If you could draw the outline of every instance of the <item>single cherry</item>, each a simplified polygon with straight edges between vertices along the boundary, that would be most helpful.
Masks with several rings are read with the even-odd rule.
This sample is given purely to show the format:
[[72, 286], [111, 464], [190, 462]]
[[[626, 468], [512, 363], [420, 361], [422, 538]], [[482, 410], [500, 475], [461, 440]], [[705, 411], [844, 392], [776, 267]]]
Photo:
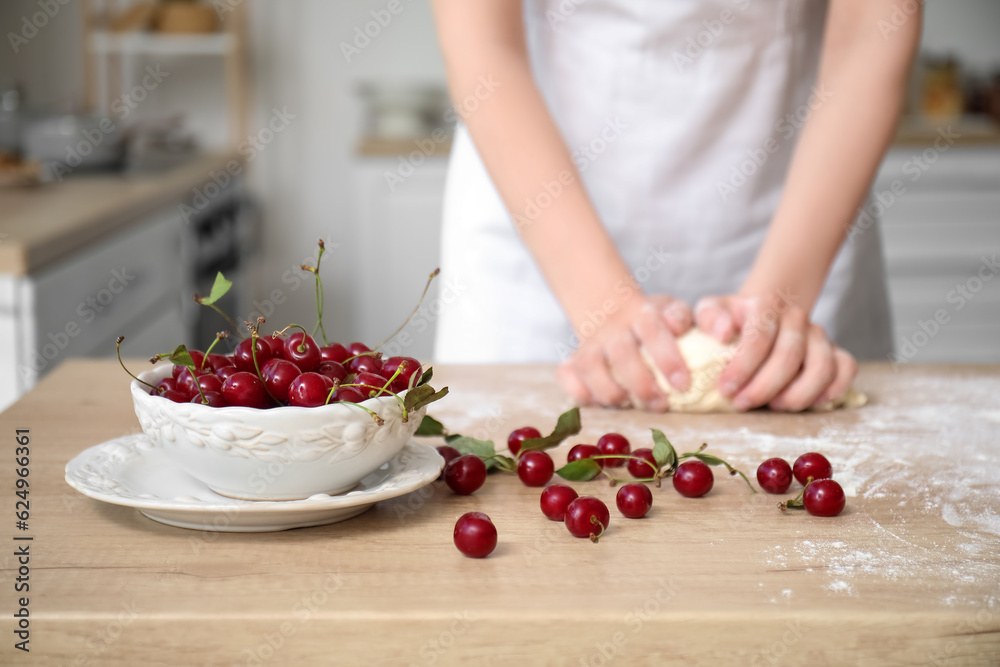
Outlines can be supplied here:
[[354, 387], [339, 387], [334, 393], [330, 400], [331, 403], [336, 402], [360, 403], [368, 399], [364, 396]]
[[595, 543], [607, 528], [610, 521], [610, 513], [606, 505], [600, 500], [591, 496], [581, 496], [571, 501], [566, 510], [565, 523], [570, 533], [576, 537], [588, 537]]
[[161, 396], [165, 391], [178, 391], [177, 381], [174, 377], [161, 379], [156, 385], [156, 389], [154, 393]]
[[226, 403], [231, 406], [238, 406], [263, 409], [269, 407], [271, 402], [261, 381], [254, 373], [239, 371], [227, 378], [223, 383], [221, 393]]
[[284, 339], [276, 336], [262, 336], [261, 339], [271, 348], [272, 354], [272, 358], [284, 358]]
[[204, 396], [208, 403], [203, 403], [202, 396], [196, 393], [188, 402], [206, 405], [209, 407], [224, 407], [227, 405], [221, 393], [213, 391], [204, 391]]
[[831, 517], [839, 515], [843, 510], [846, 504], [845, 494], [839, 483], [831, 479], [817, 479], [806, 486], [803, 495], [803, 505], [810, 514], [820, 517]]
[[674, 472], [673, 481], [674, 488], [683, 496], [693, 498], [704, 496], [712, 489], [714, 482], [714, 476], [709, 466], [697, 459], [682, 462]]
[[205, 358], [204, 352], [197, 350], [188, 350], [190, 356], [196, 368], [201, 368]]
[[803, 485], [807, 484], [810, 477], [814, 480], [827, 479], [832, 476], [832, 467], [828, 459], [820, 453], [813, 452], [809, 452], [798, 457], [795, 461], [792, 470], [796, 479]]
[[219, 393], [221, 396], [221, 387], [223, 382], [222, 378], [210, 373], [207, 373], [198, 377], [198, 384], [202, 392], [208, 392]]
[[186, 368], [181, 371], [176, 380], [177, 386], [177, 390], [191, 396], [198, 393], [196, 388], [197, 382], [195, 378], [199, 378], [204, 375], [210, 374], [210, 371], [204, 370], [195, 370], [193, 376], [190, 369]]
[[[631, 449], [629, 441], [622, 435], [617, 433], [607, 433], [598, 440], [597, 446], [602, 455], [626, 455], [630, 454]], [[615, 468], [620, 467], [626, 464], [627, 459], [623, 458], [602, 459], [601, 461], [606, 468]]]
[[227, 379], [234, 373], [238, 372], [235, 366], [229, 365], [231, 366], [224, 366], [219, 368], [216, 373], [223, 381]]
[[301, 369], [294, 363], [281, 358], [272, 358], [262, 367], [261, 375], [268, 392], [277, 400], [282, 403], [289, 403], [289, 388], [291, 384], [301, 373]]
[[[595, 445], [585, 444], [577, 444], [570, 449], [567, 456], [568, 463], [587, 458], [592, 458], [600, 455], [600, 451]], [[606, 460], [597, 460], [596, 462], [603, 468]]]
[[405, 366], [393, 382], [391, 388], [395, 393], [400, 393], [418, 382], [422, 373], [422, 368], [419, 361], [410, 357], [390, 357], [382, 361], [381, 374], [387, 378], [391, 378], [402, 365], [405, 361]]
[[350, 360], [346, 366], [350, 372], [359, 374], [366, 372], [381, 374], [383, 366], [381, 358], [375, 355], [368, 355], [366, 354]]
[[347, 350], [350, 356], [355, 356], [361, 354], [372, 351], [366, 344], [359, 342], [353, 342], [347, 346]]
[[307, 407], [317, 407], [325, 404], [332, 386], [328, 384], [329, 379], [322, 375], [312, 372], [306, 372], [297, 376], [288, 386], [288, 404], [292, 406]]
[[343, 381], [347, 376], [348, 372], [344, 366], [338, 362], [334, 361], [321, 361], [317, 370], [318, 372], [339, 383]]
[[517, 470], [518, 477], [527, 487], [541, 487], [548, 483], [554, 472], [554, 463], [551, 457], [544, 451], [528, 451], [523, 453], [518, 457]]
[[[271, 359], [273, 355], [270, 345], [266, 343], [260, 338], [247, 338], [240, 342], [235, 349], [233, 356], [233, 361], [238, 371], [247, 372], [256, 374], [258, 367], [262, 369], [265, 363]], [[257, 366], [254, 365], [254, 359], [253, 354], [255, 350], [256, 356], [256, 360]]]
[[175, 390], [165, 390], [160, 396], [176, 403], [185, 403], [190, 400], [188, 395], [182, 392]]
[[527, 426], [515, 430], [510, 433], [508, 437], [508, 448], [513, 456], [517, 456], [521, 448], [522, 443], [526, 440], [542, 437], [540, 432], [534, 427]]
[[304, 372], [311, 372], [318, 368], [321, 359], [319, 347], [313, 338], [301, 332], [295, 332], [284, 341], [284, 358], [295, 363]]
[[770, 458], [763, 462], [758, 468], [756, 474], [758, 483], [763, 490], [769, 493], [776, 494], [782, 494], [786, 492], [790, 486], [793, 478], [792, 468], [785, 459], [777, 458]]
[[357, 375], [352, 384], [363, 385], [355, 388], [366, 397], [387, 396], [390, 394], [385, 393], [382, 388], [386, 385], [387, 381], [385, 378], [378, 374], [368, 372], [364, 372]]
[[321, 361], [331, 361], [343, 364], [351, 355], [345, 347], [338, 343], [334, 343], [334, 344], [320, 348]]
[[540, 499], [541, 510], [546, 517], [554, 521], [564, 521], [568, 505], [574, 500], [579, 497], [577, 492], [572, 488], [563, 484], [554, 484], [545, 488], [541, 494]]
[[497, 543], [497, 530], [488, 516], [480, 512], [468, 512], [460, 517], [454, 526], [454, 542], [459, 551], [470, 558], [484, 558], [494, 551]]
[[[438, 452], [444, 460], [446, 466], [452, 461], [460, 457], [461, 453], [455, 448], [448, 445], [443, 445], [436, 448]], [[443, 467], [441, 473], [437, 479], [443, 479], [444, 473], [444, 469]]]
[[627, 459], [627, 467], [629, 474], [636, 478], [646, 479], [654, 476], [658, 470], [652, 450], [648, 448], [640, 448], [631, 452], [631, 456], [636, 457], [643, 460]]
[[469, 495], [481, 488], [487, 478], [487, 470], [483, 461], [477, 456], [471, 454], [458, 457], [447, 465], [444, 472], [444, 478], [446, 483], [453, 492], [459, 495]]
[[652, 506], [653, 498], [652, 494], [649, 488], [644, 484], [636, 482], [632, 482], [624, 485], [619, 489], [616, 495], [616, 503], [619, 510], [622, 514], [628, 518], [640, 518], [646, 515]]
[[218, 373], [219, 369], [225, 367], [234, 365], [234, 362], [232, 358], [227, 356], [215, 354], [209, 354], [208, 357], [207, 365], [213, 372]]

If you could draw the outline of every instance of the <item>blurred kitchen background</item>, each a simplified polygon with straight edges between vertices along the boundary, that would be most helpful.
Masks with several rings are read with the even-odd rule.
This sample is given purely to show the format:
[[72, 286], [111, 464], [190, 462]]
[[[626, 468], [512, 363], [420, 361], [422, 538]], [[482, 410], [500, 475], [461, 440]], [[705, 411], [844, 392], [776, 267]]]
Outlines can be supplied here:
[[[326, 330], [331, 340], [378, 342], [402, 322], [415, 303], [428, 273], [437, 265], [440, 213], [451, 126], [443, 69], [428, 1], [350, 0], [239, 0], [140, 2], [105, 0], [3, 0], [0, 11], [0, 283], [0, 410], [67, 357], [113, 355], [115, 336], [125, 334], [124, 355], [139, 359], [184, 343], [202, 348], [224, 324], [214, 313], [193, 303], [191, 293], [207, 294], [219, 269], [237, 285], [222, 306], [242, 320], [262, 314], [270, 324], [315, 323], [313, 281], [298, 266], [314, 262], [316, 239], [325, 239]], [[884, 224], [899, 361], [1000, 362], [1000, 281], [990, 260], [1000, 251], [1000, 7], [996, 0], [927, 0], [924, 39], [899, 137], [881, 172], [874, 192], [897, 193], [885, 207]], [[406, 354], [429, 359], [438, 304], [461, 288], [442, 284], [435, 287], [401, 342]]]

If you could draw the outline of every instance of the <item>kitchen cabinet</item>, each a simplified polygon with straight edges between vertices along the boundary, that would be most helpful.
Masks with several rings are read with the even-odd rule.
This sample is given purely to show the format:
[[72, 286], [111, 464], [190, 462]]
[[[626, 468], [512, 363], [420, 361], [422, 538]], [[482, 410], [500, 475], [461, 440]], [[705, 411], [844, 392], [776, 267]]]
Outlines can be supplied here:
[[177, 344], [203, 345], [207, 328], [218, 329], [216, 322], [205, 323], [206, 309], [196, 307], [189, 297], [193, 291], [207, 293], [217, 268], [238, 281], [227, 305], [234, 312], [246, 312], [240, 256], [251, 241], [241, 179], [233, 177], [223, 186], [217, 185], [221, 166], [231, 162], [223, 156], [210, 156], [169, 172], [144, 176], [88, 175], [36, 190], [0, 192], [0, 234], [0, 323], [0, 410], [8, 405], [66, 358], [115, 355], [115, 338], [124, 335], [123, 356], [145, 358], [154, 353], [171, 351]]
[[935, 362], [1000, 362], [1000, 232], [1000, 146], [952, 146], [940, 141], [937, 148], [902, 146], [891, 149], [881, 168], [873, 189], [874, 202], [881, 201], [884, 210], [882, 223], [895, 338], [897, 361]]

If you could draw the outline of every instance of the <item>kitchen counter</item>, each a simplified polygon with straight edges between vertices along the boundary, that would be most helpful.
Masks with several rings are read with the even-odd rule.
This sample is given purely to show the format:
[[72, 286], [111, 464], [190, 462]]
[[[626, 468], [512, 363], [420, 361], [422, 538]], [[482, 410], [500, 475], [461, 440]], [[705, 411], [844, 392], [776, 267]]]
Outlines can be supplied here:
[[0, 189], [0, 274], [23, 276], [42, 268], [132, 223], [137, 219], [163, 206], [190, 199], [194, 194], [194, 189], [210, 183], [211, 173], [225, 173], [227, 168], [241, 165], [235, 155], [226, 153], [204, 155], [171, 170], [148, 174], [123, 175], [115, 174], [73, 175], [60, 183], [53, 183], [32, 188]]
[[[66, 462], [88, 446], [137, 430], [125, 374], [111, 361], [69, 361], [0, 416], [8, 455], [0, 473], [8, 548], [0, 558], [3, 589], [1, 664], [55, 665], [420, 665], [799, 664], [1000, 665], [1000, 365], [863, 365], [857, 384], [872, 400], [866, 408], [828, 414], [664, 415], [584, 409], [582, 433], [553, 452], [558, 464], [575, 442], [594, 442], [604, 431], [622, 431], [636, 447], [649, 445], [648, 428], [662, 428], [681, 452], [702, 444], [750, 474], [765, 457], [825, 452], [849, 496], [846, 512], [830, 520], [777, 510], [777, 496], [751, 493], [741, 480], [718, 473], [714, 490], [703, 499], [682, 499], [668, 484], [654, 491], [654, 507], [647, 519], [627, 520], [614, 509], [612, 488], [598, 481], [572, 484], [609, 502], [612, 524], [598, 545], [573, 537], [538, 511], [538, 489], [525, 488], [514, 476], [494, 474], [474, 496], [455, 497], [440, 481], [340, 524], [275, 533], [241, 534], [192, 531], [159, 524], [131, 509], [97, 502], [75, 492], [62, 480]], [[452, 394], [429, 410], [453, 431], [504, 441], [510, 429], [531, 424], [546, 432], [567, 404], [546, 366], [437, 367], [435, 384], [449, 385]], [[483, 561], [462, 557], [451, 543], [455, 518], [471, 510], [487, 511], [500, 532], [497, 550]], [[12, 537], [30, 535], [30, 656], [13, 649], [16, 562]], [[31, 429], [31, 521], [27, 533], [14, 528], [14, 429]]]

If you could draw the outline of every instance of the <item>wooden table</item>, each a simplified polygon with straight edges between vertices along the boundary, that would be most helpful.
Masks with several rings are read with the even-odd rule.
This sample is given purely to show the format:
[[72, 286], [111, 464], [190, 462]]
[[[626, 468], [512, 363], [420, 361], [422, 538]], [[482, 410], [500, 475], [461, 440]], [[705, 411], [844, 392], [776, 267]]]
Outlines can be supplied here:
[[[86, 447], [137, 429], [124, 374], [110, 361], [67, 362], [0, 418], [5, 444], [2, 577], [2, 665], [428, 665], [787, 664], [998, 665], [1000, 655], [1000, 366], [865, 366], [857, 383], [873, 400], [862, 410], [834, 414], [689, 416], [584, 410], [580, 441], [594, 441], [607, 430], [621, 431], [637, 446], [648, 442], [648, 427], [661, 427], [680, 449], [703, 443], [749, 472], [765, 457], [817, 450], [827, 453], [850, 496], [846, 512], [833, 520], [777, 511], [774, 496], [752, 495], [740, 480], [721, 475], [705, 499], [683, 499], [668, 486], [654, 490], [654, 509], [646, 520], [626, 520], [613, 509], [611, 527], [598, 545], [573, 537], [538, 512], [538, 490], [524, 487], [513, 476], [494, 476], [472, 497], [455, 497], [440, 482], [337, 525], [266, 534], [203, 533], [160, 525], [127, 508], [99, 503], [75, 493], [63, 480], [65, 462]], [[546, 367], [439, 367], [437, 376], [453, 393], [431, 411], [453, 430], [502, 440], [512, 428], [530, 423], [547, 430], [566, 404]], [[454, 520], [470, 509], [489, 512], [500, 532], [499, 548], [486, 560], [465, 559], [451, 543]], [[13, 649], [16, 564], [12, 536], [30, 534], [30, 655]], [[14, 530], [14, 431], [31, 429], [31, 530]], [[591, 481], [576, 486], [613, 504], [613, 490]], [[570, 441], [554, 453], [562, 462]]]

